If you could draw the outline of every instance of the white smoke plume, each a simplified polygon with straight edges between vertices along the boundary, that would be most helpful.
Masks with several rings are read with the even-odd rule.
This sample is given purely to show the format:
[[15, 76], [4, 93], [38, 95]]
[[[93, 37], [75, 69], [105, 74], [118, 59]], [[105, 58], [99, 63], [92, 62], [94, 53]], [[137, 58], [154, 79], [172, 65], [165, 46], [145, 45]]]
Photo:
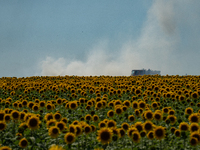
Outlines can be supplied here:
[[[76, 75], [80, 76], [99, 75], [114, 75], [112, 76], [126, 75], [124, 76], [130, 75], [132, 69], [147, 69], [160, 70], [162, 75], [169, 74], [180, 74], [184, 75], [186, 73], [184, 69], [185, 65], [183, 62], [183, 59], [178, 59], [179, 54], [183, 52], [179, 49], [180, 43], [180, 33], [179, 28], [183, 22], [187, 24], [187, 22], [181, 14], [182, 13], [187, 13], [185, 6], [192, 4], [186, 0], [154, 0], [152, 5], [147, 13], [147, 20], [145, 21], [141, 31], [141, 33], [137, 40], [133, 40], [131, 39], [122, 45], [118, 54], [113, 57], [112, 53], [107, 52], [109, 42], [101, 41], [93, 47], [87, 57], [86, 61], [73, 60], [69, 60], [65, 58], [60, 58], [56, 60], [53, 58], [48, 56], [45, 60], [40, 63], [41, 69], [41, 75]], [[194, 13], [195, 15], [191, 21], [193, 21], [199, 17], [195, 11]]]

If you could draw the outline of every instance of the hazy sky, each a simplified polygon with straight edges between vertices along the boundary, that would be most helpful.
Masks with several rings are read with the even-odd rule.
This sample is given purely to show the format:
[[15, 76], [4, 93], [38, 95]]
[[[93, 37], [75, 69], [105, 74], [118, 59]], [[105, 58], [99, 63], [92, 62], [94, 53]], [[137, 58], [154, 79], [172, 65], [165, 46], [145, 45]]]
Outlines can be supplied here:
[[183, 75], [187, 74], [196, 75], [200, 75], [200, 8], [200, 0], [100, 0], [58, 0], [36, 0], [32, 1], [22, 0], [7, 0], [5, 1], [0, 1], [0, 77], [7, 76], [11, 77], [14, 76], [19, 77], [51, 75], [111, 75], [115, 76], [122, 75], [130, 75], [132, 69], [147, 69], [160, 70], [162, 75], [177, 75], [175, 74]]

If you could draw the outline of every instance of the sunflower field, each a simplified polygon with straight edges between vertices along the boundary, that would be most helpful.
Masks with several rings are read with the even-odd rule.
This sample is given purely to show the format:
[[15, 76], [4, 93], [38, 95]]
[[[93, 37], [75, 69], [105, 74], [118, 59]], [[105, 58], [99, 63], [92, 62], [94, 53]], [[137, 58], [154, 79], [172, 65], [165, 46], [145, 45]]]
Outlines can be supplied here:
[[64, 76], [39, 76], [16, 78], [18, 77], [0, 77], [0, 150], [64, 150], [135, 150], [163, 150], [200, 149], [200, 76], [168, 76], [155, 75], [133, 76]]

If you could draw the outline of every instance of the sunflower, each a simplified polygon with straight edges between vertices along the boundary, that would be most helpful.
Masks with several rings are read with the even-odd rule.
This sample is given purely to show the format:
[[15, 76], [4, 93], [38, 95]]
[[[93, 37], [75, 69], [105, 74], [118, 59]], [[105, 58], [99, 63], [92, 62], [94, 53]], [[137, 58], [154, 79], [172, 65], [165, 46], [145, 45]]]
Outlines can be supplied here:
[[39, 104], [39, 106], [43, 108], [44, 106], [45, 108], [45, 101], [40, 101]]
[[181, 131], [188, 131], [189, 130], [189, 126], [188, 123], [184, 122], [181, 122], [179, 125], [180, 132]]
[[137, 101], [133, 101], [132, 106], [133, 109], [137, 109], [139, 106], [138, 102]]
[[76, 125], [71, 124], [70, 126], [69, 124], [69, 132], [73, 133], [74, 135], [76, 132]]
[[197, 138], [198, 142], [199, 145], [200, 141], [200, 133], [197, 131], [196, 131], [190, 134], [191, 139], [192, 137]]
[[158, 107], [158, 103], [157, 102], [153, 102], [151, 105], [152, 108], [155, 109]]
[[189, 118], [188, 118], [190, 123], [197, 122], [195, 123], [199, 123], [200, 117], [199, 119], [199, 114], [198, 113], [194, 113], [190, 115]]
[[19, 111], [15, 110], [13, 112], [12, 110], [11, 116], [13, 120], [19, 120], [20, 116], [20, 115]]
[[63, 103], [63, 99], [59, 98], [56, 100], [56, 104], [61, 105]]
[[75, 141], [75, 137], [76, 137], [74, 133], [68, 132], [70, 133], [66, 133], [64, 137], [65, 141], [67, 144], [71, 144]]
[[52, 119], [51, 119], [49, 120], [48, 120], [46, 124], [47, 128], [47, 129], [51, 127], [51, 126], [55, 126], [56, 124], [56, 120]]
[[119, 137], [121, 138], [125, 136], [126, 132], [123, 128], [119, 128], [117, 129], [119, 133]]
[[63, 150], [65, 149], [61, 146], [56, 145], [52, 145], [49, 149], [50, 150]]
[[78, 106], [77, 101], [73, 101], [69, 103], [69, 108], [75, 110]]
[[26, 148], [28, 146], [28, 142], [26, 138], [22, 138], [19, 142], [19, 146], [22, 148]]
[[32, 107], [32, 110], [36, 112], [37, 111], [39, 110], [39, 105], [38, 104], [34, 104]]
[[51, 136], [51, 138], [57, 138], [60, 132], [60, 129], [56, 126], [52, 126], [51, 128], [50, 126], [48, 133], [49, 131], [49, 136]]
[[141, 138], [140, 134], [138, 133], [140, 132], [134, 131], [132, 133], [132, 141], [136, 143], [139, 143]]
[[160, 126], [157, 126], [154, 130], [154, 135], [156, 139], [160, 140], [164, 138], [165, 136], [165, 131], [164, 127]]
[[128, 119], [130, 122], [134, 122], [135, 120], [135, 116], [134, 115], [130, 115], [129, 117], [128, 115]]
[[168, 113], [169, 110], [168, 107], [164, 107], [162, 110], [163, 113]]
[[190, 107], [189, 107], [185, 109], [185, 114], [191, 115], [193, 113], [193, 109]]
[[147, 122], [143, 123], [143, 127], [146, 132], [150, 132], [148, 131], [153, 130], [154, 124], [150, 121], [145, 121]]
[[109, 128], [116, 127], [116, 122], [113, 120], [109, 120], [107, 123], [107, 127]]
[[1, 121], [0, 122], [0, 131], [3, 131], [6, 127], [7, 126], [5, 122]]
[[103, 107], [103, 103], [100, 101], [98, 101], [95, 106], [95, 108], [100, 109]]
[[194, 137], [190, 138], [190, 141], [189, 142], [191, 146], [195, 146], [198, 145], [198, 139]]
[[0, 146], [0, 150], [12, 150], [10, 147], [6, 146], [2, 146], [1, 148]]
[[109, 110], [107, 113], [107, 116], [110, 118], [114, 117], [114, 111], [113, 110]]
[[176, 129], [175, 127], [171, 127], [170, 130], [173, 135]]
[[89, 114], [88, 114], [85, 116], [85, 120], [88, 121], [92, 120], [92, 116]]
[[54, 113], [47, 113], [44, 118], [47, 122], [48, 121], [52, 119], [54, 119], [53, 114]]
[[111, 142], [112, 141], [112, 137], [113, 133], [111, 129], [107, 128], [102, 128], [96, 132], [98, 132], [97, 140], [103, 144], [107, 144]]
[[160, 121], [164, 118], [162, 118], [162, 113], [161, 113], [157, 111], [156, 111], [153, 116], [153, 117], [156, 121]]
[[101, 128], [106, 127], [107, 124], [103, 121], [102, 121], [98, 124], [99, 128]]
[[0, 110], [0, 121], [3, 121], [4, 120], [5, 112]]
[[92, 124], [91, 126], [92, 130], [92, 132], [95, 132], [96, 130], [96, 126]]
[[128, 100], [126, 100], [122, 103], [129, 108], [131, 106], [131, 102]]
[[137, 117], [141, 116], [140, 115], [140, 110], [139, 109], [135, 109], [135, 111], [134, 112]]
[[35, 130], [39, 128], [40, 126], [39, 127], [40, 122], [39, 118], [35, 116], [33, 116], [29, 118], [27, 122], [28, 128], [32, 130]]
[[174, 133], [176, 137], [180, 137], [181, 136], [181, 132], [180, 129], [176, 129], [174, 132]]
[[194, 122], [190, 124], [189, 129], [191, 133], [199, 130], [199, 124], [195, 122]]
[[141, 122], [136, 122], [134, 125], [134, 126], [140, 133], [143, 129], [143, 123]]
[[170, 124], [173, 125], [175, 124], [177, 118], [175, 118], [177, 117], [173, 115], [169, 115], [169, 117], [168, 115], [166, 120], [170, 120]]
[[173, 110], [169, 110], [168, 114], [171, 115], [175, 115], [175, 111]]
[[84, 132], [86, 135], [92, 132], [92, 127], [90, 125], [86, 125], [85, 127], [84, 125]]
[[194, 99], [198, 99], [199, 97], [199, 96], [198, 92], [193, 92], [191, 95], [192, 98]]
[[146, 105], [147, 104], [143, 101], [140, 101], [138, 105], [139, 105], [139, 108], [145, 109]]
[[82, 134], [82, 129], [81, 125], [75, 125], [76, 131], [76, 135], [75, 133], [76, 137]]
[[151, 140], [154, 139], [154, 132], [153, 131], [149, 131], [147, 135], [147, 138]]
[[145, 110], [144, 117], [148, 120], [153, 120], [153, 116], [154, 116], [153, 112], [151, 110], [147, 110], [146, 112]]
[[66, 125], [63, 121], [59, 121], [61, 122], [57, 122], [56, 125], [59, 129], [61, 131], [63, 131], [65, 129]]
[[9, 114], [5, 114], [4, 117], [4, 121], [7, 123], [9, 123], [11, 119], [11, 115]]
[[137, 128], [133, 127], [130, 127], [127, 132], [128, 137], [131, 138], [132, 137], [132, 133], [137, 131], [138, 132]]
[[94, 115], [92, 118], [92, 119], [94, 122], [98, 122], [99, 118], [99, 116], [98, 115]]
[[28, 108], [32, 109], [32, 108], [34, 104], [34, 102], [30, 101], [28, 104]]
[[66, 119], [65, 117], [60, 120], [63, 121], [66, 125], [68, 122], [67, 117]]
[[126, 132], [129, 128], [129, 124], [125, 122], [121, 124], [121, 126]]
[[53, 109], [53, 105], [49, 103], [46, 104], [46, 109], [49, 111]]
[[53, 116], [54, 119], [58, 121], [61, 120], [62, 117], [60, 113], [56, 112]]
[[118, 105], [115, 109], [115, 113], [119, 115], [123, 113], [123, 109], [119, 106]]

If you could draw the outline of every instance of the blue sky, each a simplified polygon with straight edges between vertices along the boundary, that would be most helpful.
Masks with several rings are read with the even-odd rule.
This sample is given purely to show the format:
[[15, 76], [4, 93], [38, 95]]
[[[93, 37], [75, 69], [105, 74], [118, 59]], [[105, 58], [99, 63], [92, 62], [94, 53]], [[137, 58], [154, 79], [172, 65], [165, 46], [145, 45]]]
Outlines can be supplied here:
[[37, 0], [33, 1], [19, 0], [8, 0], [6, 1], [0, 1], [0, 71], [0, 77], [7, 76], [11, 77], [14, 76], [18, 77], [50, 75], [130, 75], [132, 69], [136, 69], [149, 68], [155, 70], [160, 70], [161, 74], [182, 75], [189, 74], [196, 75], [200, 75], [199, 67], [200, 61], [199, 57], [200, 51], [200, 9], [200, 1], [196, 0], [191, 1], [183, 0], [145, 0], [141, 1], [135, 0], [107, 0], [97, 1], [87, 0], [83, 1], [77, 0], [73, 1], [65, 0], [56, 1], [48, 0], [41, 1]]

